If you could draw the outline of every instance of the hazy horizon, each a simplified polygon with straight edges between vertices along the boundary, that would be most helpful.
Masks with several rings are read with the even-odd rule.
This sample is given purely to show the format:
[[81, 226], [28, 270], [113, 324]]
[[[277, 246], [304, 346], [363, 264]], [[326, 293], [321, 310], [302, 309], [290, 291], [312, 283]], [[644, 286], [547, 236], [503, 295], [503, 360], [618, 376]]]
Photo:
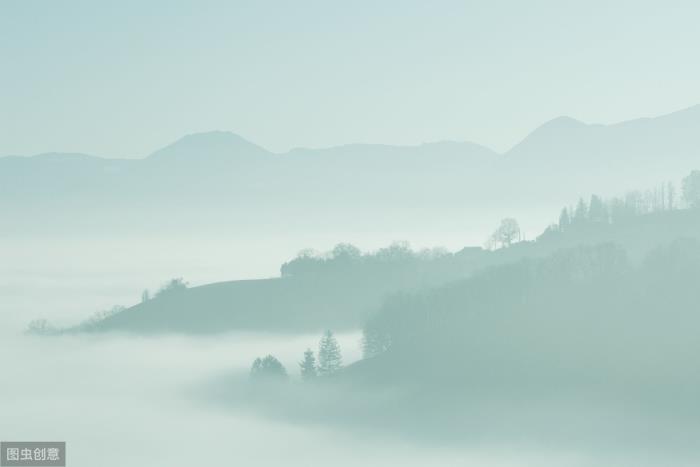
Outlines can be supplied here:
[[14, 68], [0, 76], [0, 155], [27, 155], [56, 151], [94, 154], [106, 157], [139, 157], [182, 135], [216, 129], [232, 131], [277, 153], [297, 147], [329, 147], [353, 142], [413, 145], [428, 141], [474, 141], [502, 153], [544, 121], [565, 114], [585, 122], [610, 123], [665, 114], [700, 102], [700, 65], [689, 59], [700, 36], [693, 22], [700, 8], [695, 2], [678, 2], [674, 6], [594, 1], [576, 7], [549, 0], [526, 5], [510, 2], [475, 4], [449, 1], [429, 6], [417, 2], [381, 4], [364, 2], [341, 6], [316, 1], [290, 5], [237, 2], [126, 2], [105, 6], [83, 1], [50, 2], [8, 1], [0, 3], [0, 52]]
[[[186, 133], [170, 141], [166, 141], [144, 154], [127, 156], [109, 156], [81, 151], [75, 151], [75, 153], [108, 159], [144, 159], [156, 152], [187, 137], [198, 136], [203, 136], [220, 133], [230, 134], [256, 145], [269, 152], [276, 155], [287, 155], [302, 150], [316, 150], [320, 151], [351, 146], [377, 146], [400, 147], [408, 148], [434, 144], [450, 143], [461, 144], [476, 144], [494, 152], [497, 157], [503, 155], [514, 148], [536, 130], [550, 122], [563, 118], [572, 119], [585, 125], [595, 126], [600, 125], [608, 127], [646, 119], [653, 119], [700, 107], [700, 102], [658, 115], [637, 116], [625, 120], [607, 123], [582, 121], [570, 115], [558, 115], [546, 120], [535, 126], [524, 135], [509, 146], [499, 151], [476, 140], [457, 140], [441, 139], [417, 142], [409, 144], [394, 144], [380, 141], [374, 142], [353, 141], [343, 142], [328, 146], [317, 146], [305, 145], [290, 147], [286, 149], [274, 151], [256, 141], [250, 139], [232, 129], [213, 129]], [[58, 148], [44, 153], [20, 154], [0, 154], [0, 157], [10, 157], [14, 156], [25, 157], [56, 153], [56, 154], [69, 153]]]

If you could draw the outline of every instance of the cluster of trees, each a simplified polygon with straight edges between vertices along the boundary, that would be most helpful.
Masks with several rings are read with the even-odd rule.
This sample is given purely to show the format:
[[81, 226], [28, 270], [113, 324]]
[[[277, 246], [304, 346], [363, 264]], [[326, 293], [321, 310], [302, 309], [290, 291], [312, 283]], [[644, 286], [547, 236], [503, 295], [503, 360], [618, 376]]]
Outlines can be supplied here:
[[[126, 310], [126, 306], [116, 305], [109, 309], [102, 310], [95, 312], [77, 325], [76, 329], [83, 331], [91, 331], [97, 329], [103, 321]], [[29, 322], [25, 331], [28, 334], [43, 335], [58, 335], [70, 330], [70, 328], [64, 328], [56, 326], [45, 319], [36, 319]]]
[[[644, 191], [631, 191], [620, 197], [616, 197], [606, 200], [596, 195], [592, 195], [588, 203], [581, 198], [575, 207], [562, 208], [557, 226], [558, 230], [563, 231], [587, 224], [615, 224], [636, 216], [678, 209], [680, 204], [677, 198], [677, 191], [675, 185], [671, 182], [665, 182], [652, 189]], [[681, 200], [686, 207], [693, 209], [700, 208], [700, 171], [694, 170], [682, 180], [681, 191]]]
[[379, 315], [374, 315], [368, 322], [363, 329], [362, 345], [363, 357], [365, 359], [373, 358], [385, 352], [391, 347], [392, 341], [391, 332], [381, 325], [383, 316]]
[[[304, 353], [303, 360], [299, 363], [301, 379], [304, 381], [312, 381], [319, 377], [329, 376], [339, 371], [342, 367], [342, 357], [340, 347], [335, 337], [331, 331], [327, 330], [323, 334], [319, 343], [318, 356], [318, 361], [311, 349], [307, 349]], [[270, 354], [263, 358], [256, 358], [252, 365], [250, 375], [252, 380], [257, 381], [280, 381], [288, 379], [288, 374], [283, 364], [275, 357]]]
[[[559, 250], [548, 256], [518, 261], [485, 270], [468, 279], [422, 293], [391, 298], [364, 332], [391, 336], [391, 350], [367, 364], [358, 366], [353, 376], [358, 381], [376, 381], [388, 388], [404, 386], [408, 390], [397, 393], [390, 406], [381, 401], [371, 407], [372, 414], [391, 419], [410, 411], [413, 420], [434, 420], [430, 433], [445, 427], [445, 433], [453, 434], [464, 427], [463, 420], [474, 413], [496, 419], [515, 412], [524, 432], [541, 423], [551, 414], [566, 410], [579, 414], [581, 407], [616, 406], [624, 395], [624, 409], [644, 417], [682, 417], [694, 411], [700, 380], [693, 371], [692, 356], [700, 352], [698, 303], [700, 294], [695, 284], [700, 273], [700, 241], [683, 238], [653, 250], [642, 261], [626, 256], [625, 248], [607, 244]], [[544, 418], [530, 418], [532, 402], [539, 403], [546, 399], [555, 401]], [[678, 216], [700, 226], [700, 217], [678, 212]], [[664, 217], [651, 219], [664, 226]]]
[[313, 380], [318, 376], [329, 376], [339, 371], [342, 367], [342, 357], [340, 347], [336, 339], [331, 331], [326, 331], [323, 335], [319, 343], [318, 358], [318, 363], [312, 350], [308, 348], [304, 353], [304, 359], [299, 363], [301, 376], [302, 380], [307, 381]]
[[46, 319], [36, 319], [29, 322], [25, 332], [29, 334], [42, 335], [50, 335], [59, 334], [60, 330], [52, 324]]
[[[606, 200], [594, 194], [588, 202], [581, 199], [575, 207], [562, 209], [558, 224], [548, 228], [538, 240], [545, 252], [548, 245], [545, 236], [554, 235], [559, 231], [575, 231], [583, 226], [620, 223], [629, 218], [629, 225], [635, 225], [636, 217], [646, 214], [666, 212], [683, 208], [700, 211], [700, 169], [683, 178], [680, 198], [676, 196], [676, 190], [672, 183], [665, 183], [645, 192], [631, 192], [623, 197]], [[417, 331], [433, 326], [447, 315], [437, 316], [435, 312], [436, 302], [429, 293], [395, 294], [384, 303], [380, 312], [370, 317], [363, 330], [363, 352], [365, 358], [371, 358], [402, 345], [413, 345]], [[492, 307], [491, 301], [496, 302], [503, 296], [505, 289], [519, 290], [543, 279], [529, 271], [520, 271], [514, 266], [479, 274], [476, 278], [463, 283], [465, 295], [450, 302], [451, 313], [457, 314], [467, 307], [467, 297], [475, 302], [474, 310]], [[540, 271], [559, 268], [554, 263], [556, 259], [564, 258], [563, 264], [573, 265], [574, 271], [560, 271], [547, 279], [543, 293], [550, 294], [549, 288], [557, 291], [554, 281], [571, 276], [578, 280], [594, 264], [604, 264], [591, 276], [602, 277], [624, 261], [618, 253], [603, 248], [582, 253], [562, 255], [545, 264], [537, 265]], [[491, 238], [491, 246], [508, 247], [521, 239], [516, 219], [504, 219]], [[653, 218], [649, 220], [657, 227], [661, 225], [672, 227], [668, 217]], [[646, 238], [639, 244], [650, 244], [658, 241], [656, 233], [646, 233]], [[698, 219], [691, 211], [679, 214], [675, 219]], [[440, 292], [447, 302], [454, 290], [446, 288]], [[489, 282], [489, 274], [502, 276], [500, 281]], [[523, 304], [514, 302], [505, 307], [522, 308]], [[688, 232], [687, 224], [683, 223], [684, 227], [678, 232]], [[581, 229], [584, 238], [590, 233], [585, 229]], [[617, 241], [625, 245], [625, 239], [620, 237]], [[667, 237], [673, 239], [672, 231]]]
[[283, 264], [280, 272], [283, 277], [316, 274], [346, 270], [350, 270], [355, 266], [380, 266], [384, 264], [400, 265], [412, 262], [434, 260], [448, 257], [452, 255], [444, 248], [427, 249], [419, 251], [413, 251], [407, 242], [394, 242], [389, 246], [370, 253], [364, 253], [354, 245], [347, 243], [341, 243], [337, 245], [329, 252], [321, 253], [310, 249], [302, 250], [295, 259]]
[[116, 305], [110, 309], [104, 310], [99, 311], [94, 313], [89, 317], [83, 321], [78, 326], [80, 330], [85, 331], [96, 329], [100, 323], [107, 319], [124, 311], [126, 307], [120, 305]]
[[277, 358], [272, 355], [268, 355], [263, 358], [258, 357], [253, 362], [250, 373], [251, 379], [255, 381], [263, 381], [286, 380], [288, 376], [285, 368], [281, 362]]
[[169, 280], [165, 283], [158, 289], [153, 297], [148, 289], [144, 289], [141, 296], [141, 303], [145, 303], [154, 298], [166, 296], [179, 293], [185, 290], [189, 287], [189, 283], [180, 277], [181, 278], [174, 278]]
[[[159, 288], [154, 297], [155, 298], [172, 295], [183, 292], [189, 287], [189, 283], [180, 277], [181, 278], [174, 278], [168, 281]], [[147, 289], [142, 295], [142, 299], [149, 300], [149, 295]]]
[[[691, 315], [694, 323], [700, 322], [695, 312], [699, 293], [691, 286], [700, 269], [700, 241], [685, 239], [654, 250], [638, 265], [629, 258], [624, 248], [614, 244], [604, 244], [560, 250], [547, 257], [520, 261], [485, 270], [471, 278], [428, 291], [391, 297], [366, 323], [364, 329], [364, 358], [371, 358], [384, 353], [391, 347], [391, 358], [412, 360], [406, 356], [410, 352], [415, 356], [422, 351], [445, 358], [451, 351], [457, 355], [474, 355], [474, 339], [487, 345], [489, 340], [481, 333], [487, 330], [503, 333], [504, 338], [540, 335], [559, 338], [542, 330], [542, 323], [562, 327], [561, 332], [571, 332], [573, 337], [579, 328], [597, 319], [604, 329], [606, 318], [618, 317], [619, 332], [629, 332], [629, 324], [645, 319], [664, 321], [669, 313]], [[562, 309], [562, 301], [567, 301], [567, 306]]]
[[559, 231], [565, 231], [573, 227], [591, 223], [595, 224], [616, 222], [624, 217], [634, 216], [641, 213], [640, 208], [641, 204], [636, 192], [628, 194], [625, 198], [615, 198], [606, 203], [602, 198], [596, 195], [591, 196], [590, 202], [580, 199], [575, 208], [569, 207], [563, 208], [559, 216], [558, 227]]

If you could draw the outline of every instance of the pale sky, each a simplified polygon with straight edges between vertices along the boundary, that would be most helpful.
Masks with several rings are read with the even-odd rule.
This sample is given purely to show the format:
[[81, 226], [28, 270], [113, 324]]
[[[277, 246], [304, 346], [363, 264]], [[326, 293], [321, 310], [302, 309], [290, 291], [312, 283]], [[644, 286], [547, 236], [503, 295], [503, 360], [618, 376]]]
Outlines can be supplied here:
[[247, 1], [70, 1], [0, 0], [0, 155], [28, 155], [51, 151], [74, 151], [112, 157], [142, 157], [188, 133], [227, 129], [276, 152], [295, 147], [322, 147], [355, 142], [409, 144], [440, 140], [472, 140], [503, 152], [541, 123], [562, 114], [585, 121], [605, 123], [666, 113], [700, 103], [700, 63], [698, 59], [700, 2], [589, 1], [585, 2], [547, 1], [382, 1]]

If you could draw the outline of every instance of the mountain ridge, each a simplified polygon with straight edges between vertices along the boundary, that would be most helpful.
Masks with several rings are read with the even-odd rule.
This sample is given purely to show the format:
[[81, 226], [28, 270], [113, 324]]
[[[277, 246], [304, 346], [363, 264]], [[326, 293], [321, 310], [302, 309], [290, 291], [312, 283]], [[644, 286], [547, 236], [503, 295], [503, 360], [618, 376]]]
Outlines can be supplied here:
[[224, 131], [211, 131], [185, 135], [176, 141], [150, 154], [142, 160], [149, 161], [182, 161], [194, 159], [215, 160], [223, 160], [235, 158], [267, 157], [273, 154], [265, 149], [232, 132]]
[[684, 122], [691, 125], [696, 124], [700, 129], [700, 103], [680, 110], [657, 116], [637, 118], [610, 124], [586, 123], [567, 115], [558, 116], [543, 123], [535, 128], [507, 151], [499, 152], [477, 142], [467, 141], [440, 140], [411, 145], [397, 145], [378, 143], [350, 143], [318, 148], [306, 147], [296, 147], [283, 152], [273, 152], [231, 131], [218, 130], [190, 133], [150, 153], [144, 157], [134, 159], [124, 158], [110, 158], [73, 152], [49, 152], [28, 156], [14, 155], [0, 156], [0, 160], [11, 158], [31, 158], [50, 159], [68, 154], [108, 160], [181, 160], [187, 158], [196, 158], [187, 151], [208, 152], [208, 159], [219, 159], [232, 156], [236, 157], [259, 156], [290, 156], [305, 153], [341, 152], [351, 150], [371, 149], [416, 150], [449, 146], [469, 149], [478, 152], [511, 158], [519, 154], [534, 141], [550, 138], [553, 132], [564, 132], [568, 138], [572, 132], [582, 134], [602, 133], [652, 124], [664, 124], [668, 122], [677, 125]]
[[297, 150], [285, 155], [273, 153], [229, 132], [213, 132], [189, 135], [143, 159], [70, 158], [70, 163], [53, 157], [0, 159], [0, 208], [6, 215], [5, 232], [44, 232], [47, 225], [70, 233], [95, 228], [110, 232], [159, 231], [166, 229], [232, 231], [267, 229], [302, 232], [322, 225], [326, 230], [342, 232], [352, 229], [474, 231], [485, 232], [502, 217], [522, 218], [525, 212], [539, 212], [540, 222], [548, 222], [550, 210], [560, 208], [556, 199], [576, 200], [594, 193], [607, 198], [640, 187], [651, 188], [663, 182], [677, 182], [700, 164], [700, 106], [660, 119], [644, 120], [621, 126], [589, 124], [561, 116], [542, 125], [504, 156], [474, 143], [428, 143], [416, 146], [350, 145], [318, 150]]

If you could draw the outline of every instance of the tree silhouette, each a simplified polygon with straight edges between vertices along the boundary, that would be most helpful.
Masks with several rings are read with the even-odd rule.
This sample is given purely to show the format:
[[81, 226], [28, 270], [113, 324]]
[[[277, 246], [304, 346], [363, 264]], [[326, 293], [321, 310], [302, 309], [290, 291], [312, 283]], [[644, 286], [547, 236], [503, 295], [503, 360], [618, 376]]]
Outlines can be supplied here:
[[674, 210], [675, 208], [675, 200], [676, 190], [673, 182], [668, 181], [666, 190], [667, 196], [667, 209], [670, 210]]
[[580, 225], [585, 223], [588, 218], [588, 207], [583, 199], [579, 199], [579, 201], [575, 209], [572, 221], [572, 224]]
[[571, 218], [570, 218], [568, 209], [566, 207], [562, 209], [562, 210], [559, 217], [559, 228], [562, 232], [563, 231], [567, 230], [571, 223]]
[[251, 379], [255, 381], [279, 381], [288, 379], [286, 370], [280, 361], [272, 355], [268, 355], [263, 358], [256, 358], [251, 368], [250, 375]]
[[684, 201], [692, 208], [700, 208], [700, 170], [693, 170], [689, 175], [682, 180], [682, 196]]
[[600, 197], [592, 194], [588, 210], [588, 221], [595, 223], [608, 223], [608, 216], [607, 209], [603, 201]]
[[327, 330], [322, 337], [319, 344], [318, 361], [318, 374], [322, 376], [328, 376], [338, 371], [342, 366], [342, 358], [339, 344], [331, 331]]
[[363, 352], [363, 358], [372, 358], [381, 354], [388, 350], [391, 345], [391, 335], [385, 331], [376, 326], [372, 326], [370, 322], [363, 330], [362, 346]]
[[188, 287], [189, 284], [182, 278], [174, 278], [165, 283], [158, 291], [155, 296], [158, 297], [175, 294], [185, 291]]
[[304, 353], [304, 359], [299, 363], [301, 375], [302, 380], [307, 381], [311, 381], [317, 377], [317, 371], [316, 360], [313, 352], [311, 349], [307, 349]]
[[333, 259], [340, 260], [353, 260], [359, 258], [362, 254], [360, 250], [355, 246], [351, 244], [347, 243], [341, 243], [336, 245], [333, 249], [331, 253]]
[[519, 225], [516, 219], [512, 218], [506, 218], [501, 221], [500, 225], [492, 235], [492, 242], [496, 245], [500, 244], [503, 247], [508, 247], [517, 240], [520, 240], [521, 233]]
[[35, 319], [29, 323], [25, 333], [32, 334], [44, 335], [57, 334], [61, 331], [52, 325], [45, 319]]

